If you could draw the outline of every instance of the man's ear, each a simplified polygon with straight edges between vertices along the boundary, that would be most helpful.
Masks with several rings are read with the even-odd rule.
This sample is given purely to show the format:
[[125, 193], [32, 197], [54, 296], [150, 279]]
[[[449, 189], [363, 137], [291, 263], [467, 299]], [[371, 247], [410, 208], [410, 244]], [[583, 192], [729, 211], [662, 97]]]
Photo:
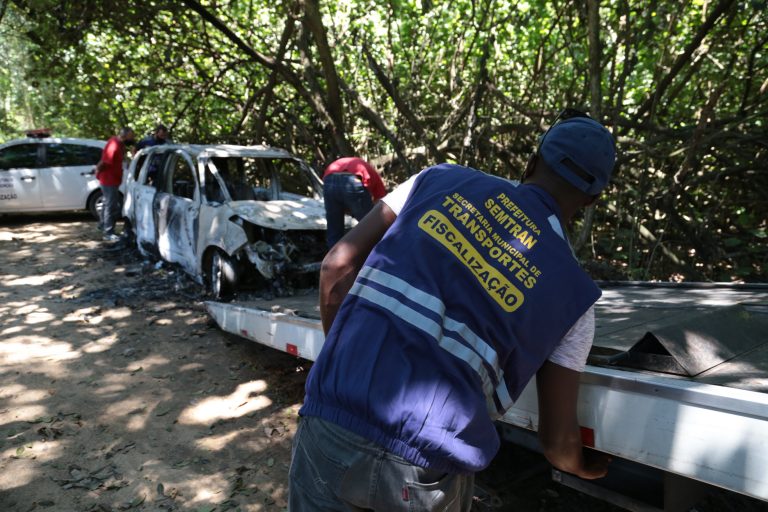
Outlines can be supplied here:
[[537, 152], [535, 151], [530, 154], [527, 163], [520, 181], [522, 183], [529, 177], [533, 175], [536, 161], [537, 157]]

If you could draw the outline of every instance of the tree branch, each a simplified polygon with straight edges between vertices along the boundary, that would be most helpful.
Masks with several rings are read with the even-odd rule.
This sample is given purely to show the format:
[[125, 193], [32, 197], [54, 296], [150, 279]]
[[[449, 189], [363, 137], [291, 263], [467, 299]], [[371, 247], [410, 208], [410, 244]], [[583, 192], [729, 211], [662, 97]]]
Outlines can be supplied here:
[[637, 116], [641, 117], [650, 111], [652, 115], [654, 108], [674, 79], [684, 66], [689, 62], [694, 51], [698, 48], [714, 26], [722, 14], [726, 12], [734, 2], [734, 0], [721, 0], [715, 8], [714, 8], [705, 21], [699, 28], [693, 39], [686, 47], [673, 64], [670, 70], [661, 81], [654, 92], [638, 109]]

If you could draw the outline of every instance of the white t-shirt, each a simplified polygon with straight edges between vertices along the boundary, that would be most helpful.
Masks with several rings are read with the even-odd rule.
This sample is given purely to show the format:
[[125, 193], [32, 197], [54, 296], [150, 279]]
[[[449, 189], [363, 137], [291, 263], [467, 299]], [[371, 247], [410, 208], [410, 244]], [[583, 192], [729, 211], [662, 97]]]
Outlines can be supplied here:
[[[595, 333], [595, 313], [593, 305], [576, 322], [558, 344], [550, 355], [549, 361], [569, 369], [580, 372], [584, 370]], [[409, 196], [418, 173], [411, 177], [381, 199], [396, 215], [400, 214]]]

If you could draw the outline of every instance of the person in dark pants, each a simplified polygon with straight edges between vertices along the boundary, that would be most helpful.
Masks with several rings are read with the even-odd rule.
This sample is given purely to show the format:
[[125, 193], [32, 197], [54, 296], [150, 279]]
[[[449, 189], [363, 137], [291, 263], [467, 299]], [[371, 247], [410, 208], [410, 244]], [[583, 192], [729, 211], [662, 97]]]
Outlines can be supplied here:
[[606, 475], [610, 457], [583, 448], [577, 415], [579, 383], [595, 333], [594, 305], [602, 293], [574, 256], [564, 227], [582, 209], [594, 203], [608, 183], [615, 164], [615, 140], [604, 126], [582, 113], [567, 109], [556, 119], [529, 160], [520, 183], [458, 165], [442, 164], [423, 170], [384, 197], [324, 258], [320, 275], [320, 313], [326, 341], [306, 380], [306, 394], [295, 436], [289, 478], [289, 510], [296, 512], [325, 511], [417, 511], [468, 512], [472, 506], [474, 474], [490, 464], [501, 444], [494, 422], [508, 412], [534, 375], [538, 394], [538, 433], [544, 455], [556, 468], [590, 480]]
[[115, 233], [115, 225], [120, 215], [120, 196], [119, 187], [122, 183], [123, 171], [123, 163], [126, 147], [134, 143], [134, 132], [131, 128], [123, 127], [117, 135], [110, 138], [102, 151], [102, 156], [96, 167], [96, 176], [99, 181], [103, 197], [103, 207], [101, 213], [101, 225], [104, 235], [104, 241], [113, 242], [117, 241], [121, 238]]
[[348, 213], [359, 221], [371, 210], [374, 204], [387, 193], [381, 178], [373, 167], [367, 162], [360, 158], [354, 157], [345, 157], [332, 162], [326, 169], [323, 175], [324, 187], [324, 197], [327, 225], [327, 245], [330, 249], [344, 234], [344, 214]]

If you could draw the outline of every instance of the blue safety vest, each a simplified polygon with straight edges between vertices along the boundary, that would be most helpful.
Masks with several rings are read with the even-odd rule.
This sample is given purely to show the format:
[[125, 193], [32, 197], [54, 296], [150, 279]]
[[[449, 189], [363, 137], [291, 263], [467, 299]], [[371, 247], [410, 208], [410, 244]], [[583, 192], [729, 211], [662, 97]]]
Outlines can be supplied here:
[[499, 448], [499, 440], [493, 424], [511, 405], [565, 334], [602, 293], [576, 262], [558, 219], [559, 209], [552, 197], [536, 186], [521, 185], [460, 166], [443, 164], [421, 172], [399, 216], [369, 256], [344, 301], [307, 380], [305, 403], [299, 414], [321, 417], [365, 437], [417, 465], [458, 473], [477, 471], [487, 466]]

